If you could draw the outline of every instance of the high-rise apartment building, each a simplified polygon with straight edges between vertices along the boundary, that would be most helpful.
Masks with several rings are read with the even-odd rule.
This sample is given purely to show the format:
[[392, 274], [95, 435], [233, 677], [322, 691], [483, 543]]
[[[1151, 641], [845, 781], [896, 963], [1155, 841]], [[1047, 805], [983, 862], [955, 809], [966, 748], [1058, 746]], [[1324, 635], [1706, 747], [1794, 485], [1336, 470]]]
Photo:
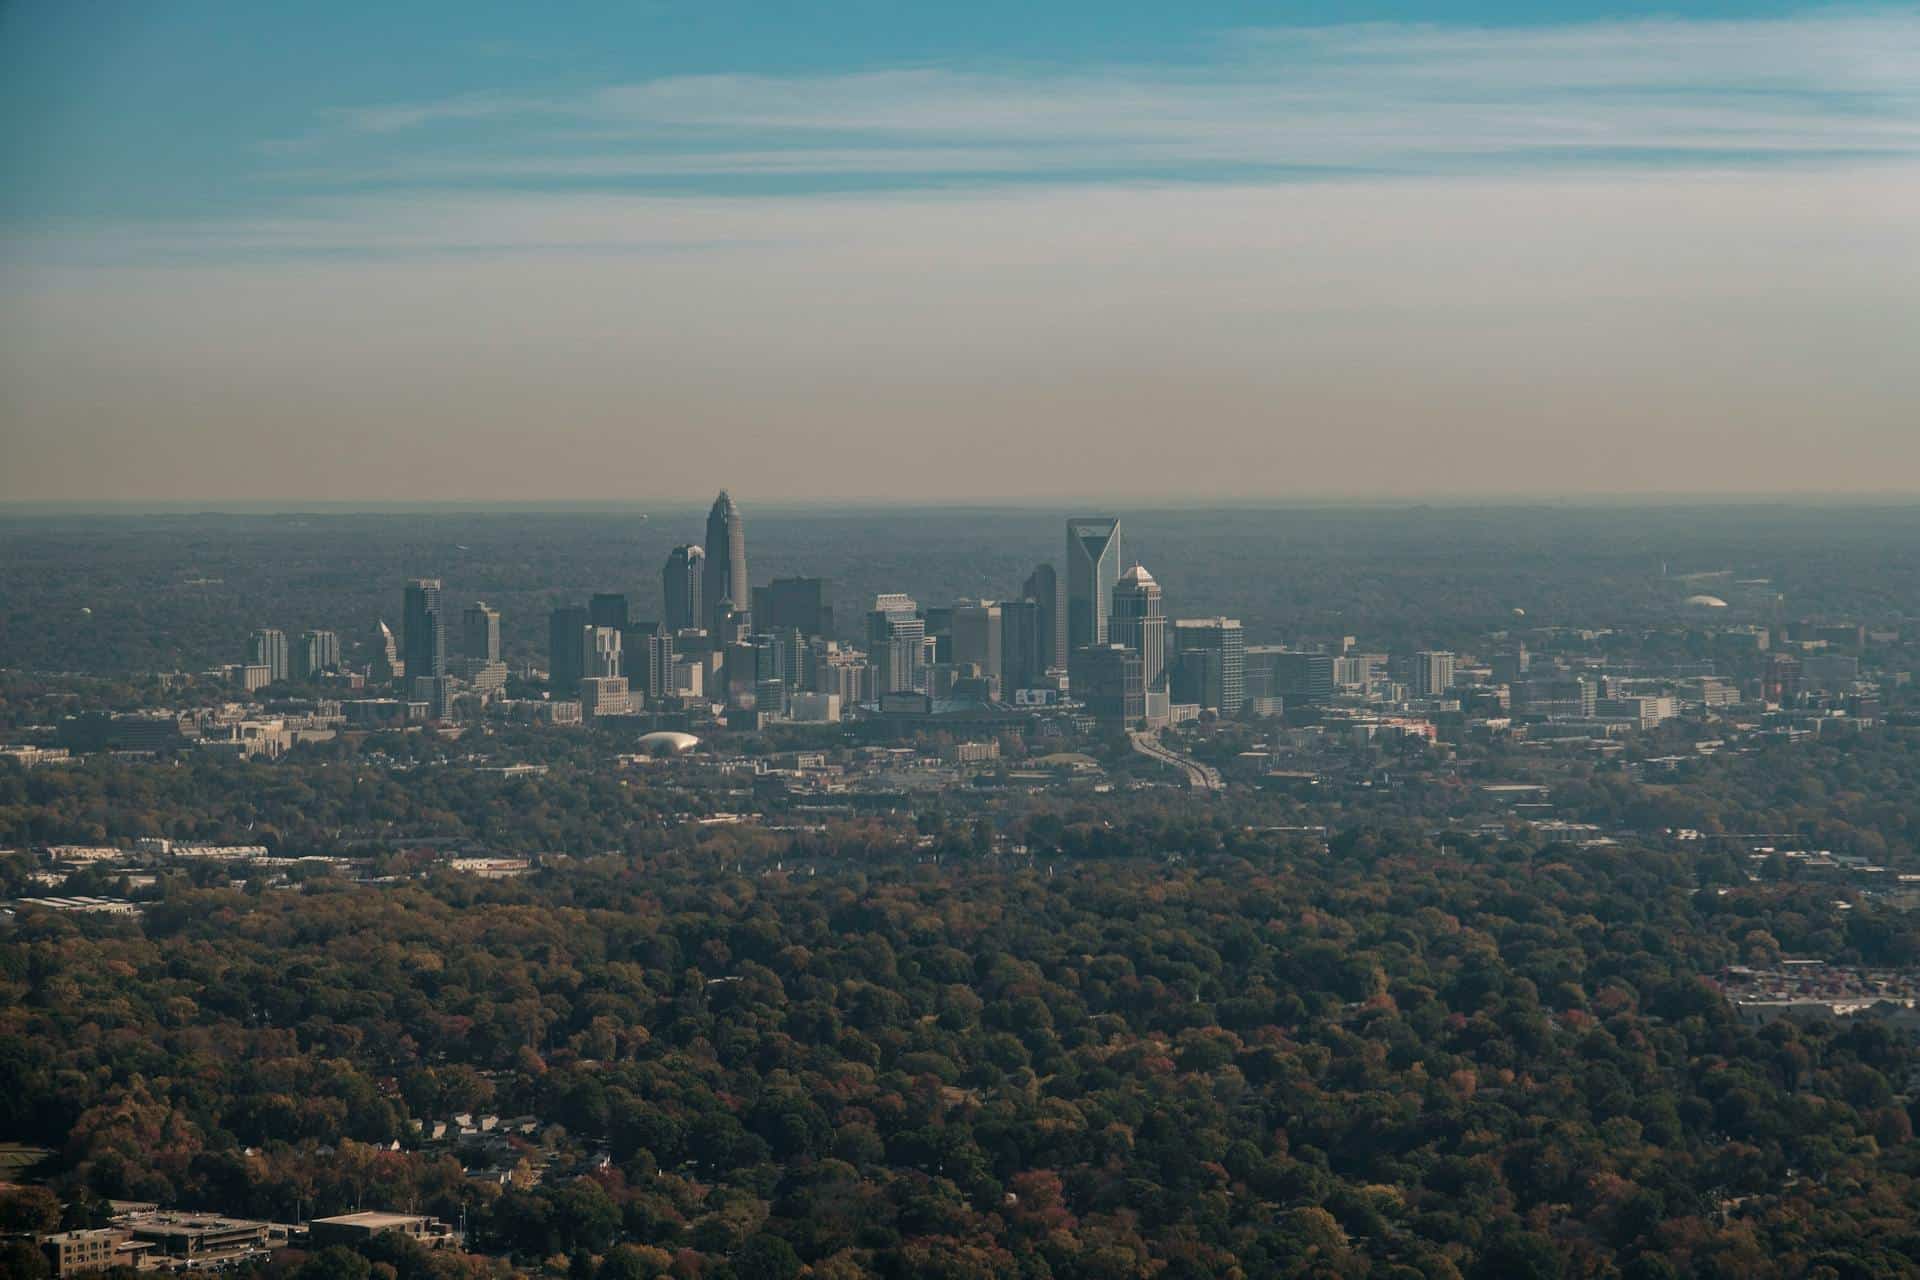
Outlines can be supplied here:
[[1450, 692], [1453, 686], [1455, 671], [1455, 654], [1447, 651], [1420, 651], [1415, 654], [1411, 669], [1411, 693], [1418, 698], [1435, 698]]
[[675, 547], [669, 555], [662, 571], [663, 623], [669, 632], [706, 627], [709, 621], [703, 604], [704, 596], [705, 553], [699, 545], [687, 544]]
[[311, 630], [303, 633], [292, 653], [293, 674], [298, 678], [308, 679], [327, 671], [337, 670], [341, 664], [339, 640], [337, 634], [330, 630]]
[[723, 605], [744, 613], [751, 607], [744, 527], [738, 507], [726, 491], [722, 490], [717, 497], [707, 519], [702, 591], [707, 627], [717, 633]]
[[277, 682], [287, 679], [290, 673], [288, 641], [284, 631], [271, 628], [264, 628], [253, 631], [249, 638], [247, 648], [247, 665], [268, 667], [269, 682]]
[[1174, 702], [1195, 702], [1225, 717], [1238, 716], [1245, 703], [1245, 640], [1241, 623], [1234, 618], [1177, 619], [1173, 628], [1181, 688], [1173, 693]]
[[441, 678], [447, 676], [446, 632], [439, 579], [421, 579], [410, 580], [405, 591], [401, 642], [406, 672], [410, 681], [422, 678]]
[[1066, 593], [1068, 655], [1078, 648], [1108, 644], [1113, 590], [1119, 579], [1122, 550], [1121, 524], [1117, 517], [1073, 518], [1066, 523], [1067, 582]]

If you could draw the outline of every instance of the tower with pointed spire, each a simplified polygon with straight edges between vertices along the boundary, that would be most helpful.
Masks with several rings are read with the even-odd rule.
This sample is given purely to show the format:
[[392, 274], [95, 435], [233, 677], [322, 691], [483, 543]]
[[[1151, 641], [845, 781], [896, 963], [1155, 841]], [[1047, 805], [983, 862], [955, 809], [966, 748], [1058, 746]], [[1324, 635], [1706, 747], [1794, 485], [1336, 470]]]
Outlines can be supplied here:
[[744, 526], [738, 507], [727, 491], [721, 490], [707, 518], [702, 588], [703, 604], [706, 614], [704, 625], [717, 635], [722, 612], [742, 612], [750, 607], [750, 597]]

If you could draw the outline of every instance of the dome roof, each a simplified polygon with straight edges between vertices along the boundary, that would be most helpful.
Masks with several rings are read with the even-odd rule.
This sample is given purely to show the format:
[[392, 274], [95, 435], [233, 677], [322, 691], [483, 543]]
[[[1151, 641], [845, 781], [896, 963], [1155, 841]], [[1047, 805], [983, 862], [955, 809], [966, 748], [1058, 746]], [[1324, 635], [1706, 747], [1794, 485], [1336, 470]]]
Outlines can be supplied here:
[[645, 752], [656, 755], [683, 754], [691, 750], [699, 744], [700, 739], [692, 734], [669, 731], [659, 731], [646, 734], [639, 739], [637, 745]]
[[1155, 580], [1142, 564], [1137, 562], [1121, 574], [1118, 580], [1120, 584], [1137, 585], [1155, 584]]
[[1687, 607], [1709, 609], [1723, 609], [1729, 607], [1725, 600], [1715, 596], [1706, 594], [1697, 594], [1687, 598], [1684, 602]]

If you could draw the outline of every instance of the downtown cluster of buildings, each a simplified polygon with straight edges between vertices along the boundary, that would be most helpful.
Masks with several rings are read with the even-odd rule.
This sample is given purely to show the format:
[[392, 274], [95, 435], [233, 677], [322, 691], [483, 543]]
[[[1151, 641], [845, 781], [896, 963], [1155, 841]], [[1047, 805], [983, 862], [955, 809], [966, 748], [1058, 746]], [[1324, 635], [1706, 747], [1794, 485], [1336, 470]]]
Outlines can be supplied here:
[[[545, 695], [510, 697], [498, 610], [478, 601], [454, 613], [437, 578], [407, 584], [397, 637], [382, 619], [371, 636], [371, 661], [347, 671], [335, 633], [309, 630], [291, 644], [280, 630], [256, 630], [231, 677], [247, 688], [316, 675], [345, 686], [335, 722], [352, 729], [453, 721], [489, 714], [556, 724], [631, 719], [642, 728], [685, 731], [722, 717], [729, 728], [779, 721], [830, 723], [857, 716], [909, 731], [933, 723], [984, 731], [1065, 717], [1069, 729], [1155, 729], [1213, 712], [1224, 718], [1265, 718], [1309, 706], [1370, 730], [1432, 736], [1450, 720], [1533, 725], [1535, 735], [1608, 736], [1627, 728], [1651, 728], [1692, 706], [1715, 709], [1748, 700], [1791, 701], [1806, 688], [1850, 686], [1864, 635], [1782, 635], [1771, 651], [1766, 626], [1723, 627], [1714, 642], [1729, 652], [1668, 672], [1602, 670], [1581, 663], [1533, 661], [1521, 635], [1505, 636], [1480, 658], [1439, 650], [1368, 652], [1349, 636], [1318, 650], [1248, 644], [1239, 620], [1222, 617], [1169, 618], [1161, 585], [1143, 564], [1127, 559], [1117, 516], [1068, 518], [1061, 561], [1038, 564], [1009, 597], [924, 604], [906, 592], [878, 593], [853, 627], [836, 612], [830, 579], [790, 576], [752, 584], [745, 524], [738, 504], [723, 490], [708, 512], [704, 543], [674, 546], [662, 567], [657, 607], [648, 611], [622, 592], [604, 592], [550, 611], [544, 670], [529, 662], [516, 669]], [[1697, 594], [1682, 609], [1707, 620], [1723, 602]], [[1758, 658], [1760, 678], [1742, 683], [1721, 673], [1752, 668]]]
[[555, 723], [639, 715], [678, 717], [724, 716], [729, 726], [775, 721], [834, 722], [852, 715], [996, 717], [1068, 712], [1109, 727], [1157, 727], [1210, 710], [1237, 716], [1260, 683], [1249, 679], [1244, 634], [1234, 618], [1168, 619], [1160, 585], [1144, 566], [1124, 560], [1120, 519], [1072, 518], [1066, 525], [1064, 568], [1040, 563], [1010, 598], [924, 605], [905, 591], [878, 594], [853, 634], [841, 633], [828, 578], [792, 577], [751, 584], [744, 519], [732, 496], [722, 491], [708, 514], [705, 543], [675, 546], [663, 566], [657, 616], [642, 619], [628, 595], [607, 591], [551, 610], [543, 674], [547, 697], [525, 707], [504, 696], [510, 671], [501, 658], [499, 613], [479, 602], [460, 613], [457, 654], [449, 642], [452, 615], [438, 579], [415, 579], [407, 585], [398, 636], [381, 620], [364, 675], [342, 672], [334, 633], [308, 632], [295, 647], [300, 661], [288, 662], [285, 636], [274, 630], [255, 632], [234, 678], [249, 689], [318, 672], [340, 672], [369, 693], [391, 688], [399, 696], [350, 699], [342, 705], [349, 726], [457, 719], [487, 709]]

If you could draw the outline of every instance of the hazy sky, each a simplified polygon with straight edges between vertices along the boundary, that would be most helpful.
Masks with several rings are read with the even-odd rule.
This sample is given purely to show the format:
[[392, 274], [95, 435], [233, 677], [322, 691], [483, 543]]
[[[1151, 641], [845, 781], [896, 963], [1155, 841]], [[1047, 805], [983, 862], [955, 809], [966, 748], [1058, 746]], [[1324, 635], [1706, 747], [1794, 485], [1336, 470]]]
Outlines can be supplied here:
[[1123, 499], [1353, 494], [1920, 490], [1920, 7], [1809, 9], [1777, 4], [1367, 0], [1326, 26], [1326, 6], [1031, 0], [931, 6], [871, 2], [522, 4], [262, 4], [255, 0], [16, 1], [0, 8], [0, 499], [686, 499], [725, 485], [752, 499], [1100, 495]]

